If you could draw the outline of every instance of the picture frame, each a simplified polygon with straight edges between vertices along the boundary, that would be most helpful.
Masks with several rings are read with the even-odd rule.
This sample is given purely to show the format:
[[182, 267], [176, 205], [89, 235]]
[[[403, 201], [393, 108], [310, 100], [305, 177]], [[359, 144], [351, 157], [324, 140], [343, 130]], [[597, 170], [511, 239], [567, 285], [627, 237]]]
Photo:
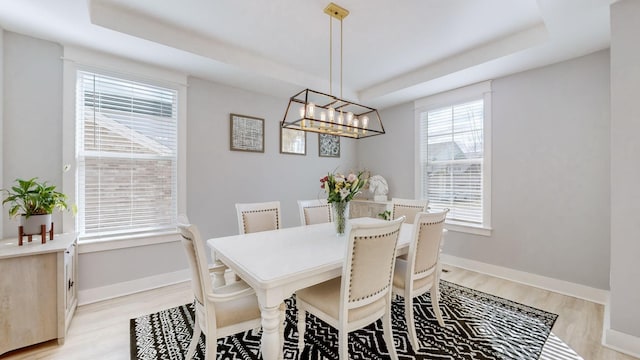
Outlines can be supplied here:
[[336, 135], [326, 134], [318, 134], [319, 156], [322, 157], [331, 157], [340, 158], [340, 137]]
[[285, 154], [306, 155], [306, 133], [305, 131], [280, 127], [280, 153]]
[[235, 114], [231, 113], [230, 116], [230, 150], [235, 151], [257, 152], [264, 153], [264, 119], [245, 115]]

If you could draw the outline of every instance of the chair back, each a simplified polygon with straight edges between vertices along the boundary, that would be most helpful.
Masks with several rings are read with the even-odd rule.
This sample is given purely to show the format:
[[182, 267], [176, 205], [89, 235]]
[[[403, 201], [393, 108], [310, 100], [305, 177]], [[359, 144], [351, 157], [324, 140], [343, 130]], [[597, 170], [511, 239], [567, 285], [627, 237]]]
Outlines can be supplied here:
[[[191, 283], [195, 298], [201, 304], [205, 304], [205, 294], [212, 294], [213, 290], [209, 275], [208, 262], [205, 249], [197, 227], [187, 222], [178, 224], [182, 243], [186, 253], [191, 273]], [[183, 221], [187, 218], [183, 218], [179, 220]]]
[[419, 280], [433, 274], [436, 269], [438, 264], [443, 235], [443, 231], [446, 217], [449, 208], [439, 212], [429, 213], [422, 212], [416, 215], [414, 221], [414, 240], [410, 245], [408, 253], [408, 259], [409, 263], [407, 269], [414, 285], [417, 285]]
[[239, 232], [241, 234], [280, 229], [281, 225], [280, 212], [280, 201], [272, 201], [274, 202], [252, 203], [240, 203], [236, 204]]
[[396, 247], [401, 224], [406, 218], [402, 217], [388, 222], [377, 222], [373, 224], [353, 224], [349, 233], [345, 266], [343, 266], [341, 295], [344, 309], [352, 309], [370, 304], [390, 294], [396, 255]]
[[402, 198], [392, 198], [391, 205], [391, 220], [396, 219], [402, 216], [406, 216], [406, 223], [412, 224], [416, 214], [420, 212], [426, 212], [427, 210], [428, 200], [400, 199]]
[[312, 200], [298, 200], [298, 204], [300, 215], [300, 219], [301, 225], [309, 225], [323, 223], [332, 222], [332, 215], [331, 206], [326, 199], [316, 199]]

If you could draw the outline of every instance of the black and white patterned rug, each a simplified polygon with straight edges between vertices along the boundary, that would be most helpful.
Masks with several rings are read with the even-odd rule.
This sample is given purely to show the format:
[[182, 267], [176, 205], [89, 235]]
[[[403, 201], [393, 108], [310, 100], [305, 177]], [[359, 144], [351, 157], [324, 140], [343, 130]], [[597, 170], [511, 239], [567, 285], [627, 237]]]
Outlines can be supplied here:
[[[394, 300], [392, 310], [393, 333], [397, 352], [400, 359], [480, 359], [581, 359], [556, 336], [547, 341], [557, 315], [445, 281], [441, 281], [441, 307], [447, 328], [439, 327], [432, 310], [428, 293], [414, 300], [414, 306], [420, 349], [413, 349], [409, 343], [401, 298]], [[193, 304], [187, 304], [130, 320], [131, 344], [131, 358], [147, 360], [172, 360], [183, 359], [191, 339], [194, 318]], [[304, 352], [298, 358], [295, 298], [287, 299], [285, 330], [284, 359], [306, 359], [321, 360], [338, 358], [337, 331], [312, 315], [307, 316], [307, 327]], [[390, 359], [382, 335], [381, 320], [369, 326], [349, 334], [349, 351], [351, 359]], [[261, 328], [218, 339], [218, 359], [261, 359], [260, 346]], [[203, 359], [204, 339], [203, 335], [194, 359]]]

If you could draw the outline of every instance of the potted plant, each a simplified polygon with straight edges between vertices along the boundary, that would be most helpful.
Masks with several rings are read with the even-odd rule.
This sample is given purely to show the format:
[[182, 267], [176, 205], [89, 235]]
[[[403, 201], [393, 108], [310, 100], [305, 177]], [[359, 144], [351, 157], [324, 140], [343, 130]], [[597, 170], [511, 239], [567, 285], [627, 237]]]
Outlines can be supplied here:
[[32, 178], [28, 180], [16, 179], [16, 184], [9, 189], [3, 189], [5, 196], [2, 205], [9, 204], [9, 216], [14, 217], [21, 214], [21, 224], [23, 227], [23, 234], [28, 235], [41, 234], [41, 225], [45, 224], [47, 233], [51, 230], [51, 215], [55, 209], [66, 210], [69, 208], [66, 202], [67, 196], [60, 192], [56, 191], [56, 186], [47, 184], [47, 182], [41, 182], [36, 178]]

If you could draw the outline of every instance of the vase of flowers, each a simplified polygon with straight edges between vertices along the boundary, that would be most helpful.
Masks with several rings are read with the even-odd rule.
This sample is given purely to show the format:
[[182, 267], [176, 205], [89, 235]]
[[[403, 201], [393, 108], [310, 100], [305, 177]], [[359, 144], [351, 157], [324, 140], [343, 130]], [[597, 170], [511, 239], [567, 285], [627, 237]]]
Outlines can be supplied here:
[[347, 176], [337, 173], [330, 173], [321, 179], [320, 178], [321, 186], [327, 193], [327, 201], [332, 205], [333, 213], [333, 221], [336, 227], [336, 231], [339, 236], [345, 234], [346, 223], [348, 216], [349, 203], [365, 184], [367, 180], [363, 179], [362, 172], [357, 174], [351, 173]]

